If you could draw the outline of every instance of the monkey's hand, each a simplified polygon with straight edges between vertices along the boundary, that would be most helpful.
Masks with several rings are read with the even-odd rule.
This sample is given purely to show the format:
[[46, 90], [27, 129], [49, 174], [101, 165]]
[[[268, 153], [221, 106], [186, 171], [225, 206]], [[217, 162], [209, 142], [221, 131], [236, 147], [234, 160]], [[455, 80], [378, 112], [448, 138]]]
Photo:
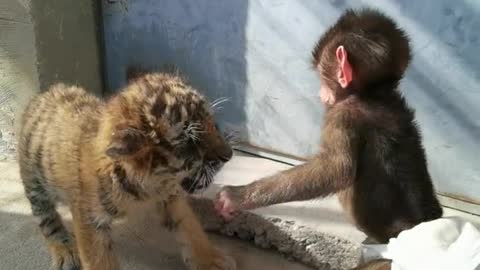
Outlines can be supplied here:
[[219, 192], [216, 199], [215, 204], [215, 208], [219, 215], [221, 215], [225, 220], [229, 221], [233, 219], [238, 212], [238, 211], [246, 209], [245, 200], [245, 186], [224, 186]]

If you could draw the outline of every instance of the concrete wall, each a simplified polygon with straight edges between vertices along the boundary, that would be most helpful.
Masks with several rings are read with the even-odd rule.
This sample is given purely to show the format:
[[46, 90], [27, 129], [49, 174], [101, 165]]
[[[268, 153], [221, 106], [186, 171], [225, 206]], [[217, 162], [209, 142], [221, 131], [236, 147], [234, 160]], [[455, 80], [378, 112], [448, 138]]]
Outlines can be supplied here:
[[331, 0], [327, 1], [309, 0], [296, 1], [284, 0], [164, 0], [160, 2], [153, 0], [123, 1], [113, 4], [104, 3], [105, 40], [107, 49], [108, 89], [116, 89], [124, 84], [124, 69], [129, 63], [142, 64], [146, 67], [157, 67], [165, 63], [174, 63], [190, 76], [192, 83], [201, 89], [212, 99], [222, 96], [230, 97], [231, 102], [217, 115], [223, 126], [238, 129], [246, 141], [261, 147], [298, 156], [308, 156], [317, 151], [323, 111], [316, 98], [320, 83], [310, 68], [310, 52], [317, 39], [345, 8], [368, 5], [378, 7], [396, 19], [411, 35], [415, 57], [402, 86], [409, 102], [416, 108], [419, 123], [424, 134], [430, 169], [438, 190], [444, 194], [472, 201], [480, 201], [480, 168], [477, 155], [480, 148], [480, 53], [480, 2], [475, 0], [429, 0], [419, 1], [397, 0]]
[[33, 94], [57, 81], [78, 84], [97, 94], [102, 94], [101, 70], [97, 30], [97, 26], [100, 21], [95, 17], [99, 7], [95, 0], [88, 1], [58, 0], [27, 1], [17, 0], [1, 0], [0, 6], [0, 160], [11, 159], [15, 158], [15, 133], [17, 116]]

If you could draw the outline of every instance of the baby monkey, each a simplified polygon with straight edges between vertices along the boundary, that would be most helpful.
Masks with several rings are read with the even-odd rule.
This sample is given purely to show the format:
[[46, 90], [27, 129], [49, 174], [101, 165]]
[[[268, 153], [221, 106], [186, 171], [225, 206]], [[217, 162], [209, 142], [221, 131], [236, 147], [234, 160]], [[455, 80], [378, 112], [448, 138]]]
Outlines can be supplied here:
[[[307, 200], [337, 194], [344, 209], [359, 229], [378, 242], [384, 243], [401, 232], [423, 222], [442, 217], [442, 212], [427, 167], [426, 157], [419, 131], [414, 118], [414, 113], [397, 88], [411, 59], [409, 40], [404, 31], [400, 29], [392, 19], [373, 9], [356, 10], [347, 10], [329, 30], [320, 38], [313, 51], [313, 64], [321, 79], [320, 99], [326, 106], [321, 146], [318, 154], [307, 162], [272, 176], [264, 178], [245, 186], [226, 186], [218, 193], [216, 205], [217, 211], [227, 219], [232, 218], [236, 211], [261, 207], [285, 202]], [[390, 269], [383, 261], [380, 269]]]

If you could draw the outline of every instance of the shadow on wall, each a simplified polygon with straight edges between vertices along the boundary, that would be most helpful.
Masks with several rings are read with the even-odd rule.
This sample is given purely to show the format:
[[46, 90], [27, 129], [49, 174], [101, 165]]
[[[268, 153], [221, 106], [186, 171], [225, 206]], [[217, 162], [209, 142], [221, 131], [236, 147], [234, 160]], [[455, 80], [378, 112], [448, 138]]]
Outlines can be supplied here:
[[[104, 35], [106, 52], [107, 88], [109, 92], [116, 91], [125, 84], [125, 69], [131, 64], [154, 70], [159, 68], [166, 64], [173, 64], [178, 67], [181, 72], [187, 75], [192, 85], [208, 96], [210, 101], [222, 97], [227, 97], [231, 101], [222, 105], [223, 109], [218, 112], [223, 120], [221, 124], [222, 128], [234, 126], [241, 130], [246, 121], [244, 107], [247, 80], [245, 54], [246, 47], [245, 28], [247, 13], [248, 1], [227, 0], [201, 0], [197, 1], [179, 0], [165, 0], [160, 3], [155, 0], [149, 0], [127, 1], [103, 1]], [[246, 134], [241, 134], [245, 140]]]
[[[403, 16], [413, 21], [420, 30], [413, 33], [418, 36], [423, 33], [423, 37], [417, 41], [413, 64], [407, 76], [420, 89], [440, 108], [446, 113], [450, 115], [451, 120], [469, 136], [475, 138], [480, 137], [480, 122], [476, 121], [476, 117], [472, 117], [471, 109], [477, 107], [471, 98], [480, 101], [480, 95], [472, 95], [472, 92], [477, 92], [480, 81], [480, 54], [474, 53], [480, 44], [480, 17], [480, 3], [461, 1], [452, 2], [444, 0], [432, 3], [412, 5], [405, 1], [395, 0], [395, 3]], [[425, 16], [426, 11], [433, 16]]]

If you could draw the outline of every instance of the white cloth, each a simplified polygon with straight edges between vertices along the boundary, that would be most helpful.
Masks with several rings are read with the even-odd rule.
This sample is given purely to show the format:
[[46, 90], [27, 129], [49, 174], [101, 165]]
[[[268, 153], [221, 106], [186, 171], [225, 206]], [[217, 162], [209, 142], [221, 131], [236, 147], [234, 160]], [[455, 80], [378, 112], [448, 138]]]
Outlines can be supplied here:
[[480, 270], [480, 231], [475, 228], [472, 224], [457, 217], [447, 217], [438, 219], [433, 221], [422, 223], [411, 229], [403, 232], [396, 238], [392, 238], [387, 245], [364, 245], [364, 260], [371, 260], [377, 258], [384, 258], [392, 260], [392, 270], [423, 270], [427, 269], [444, 270]]

